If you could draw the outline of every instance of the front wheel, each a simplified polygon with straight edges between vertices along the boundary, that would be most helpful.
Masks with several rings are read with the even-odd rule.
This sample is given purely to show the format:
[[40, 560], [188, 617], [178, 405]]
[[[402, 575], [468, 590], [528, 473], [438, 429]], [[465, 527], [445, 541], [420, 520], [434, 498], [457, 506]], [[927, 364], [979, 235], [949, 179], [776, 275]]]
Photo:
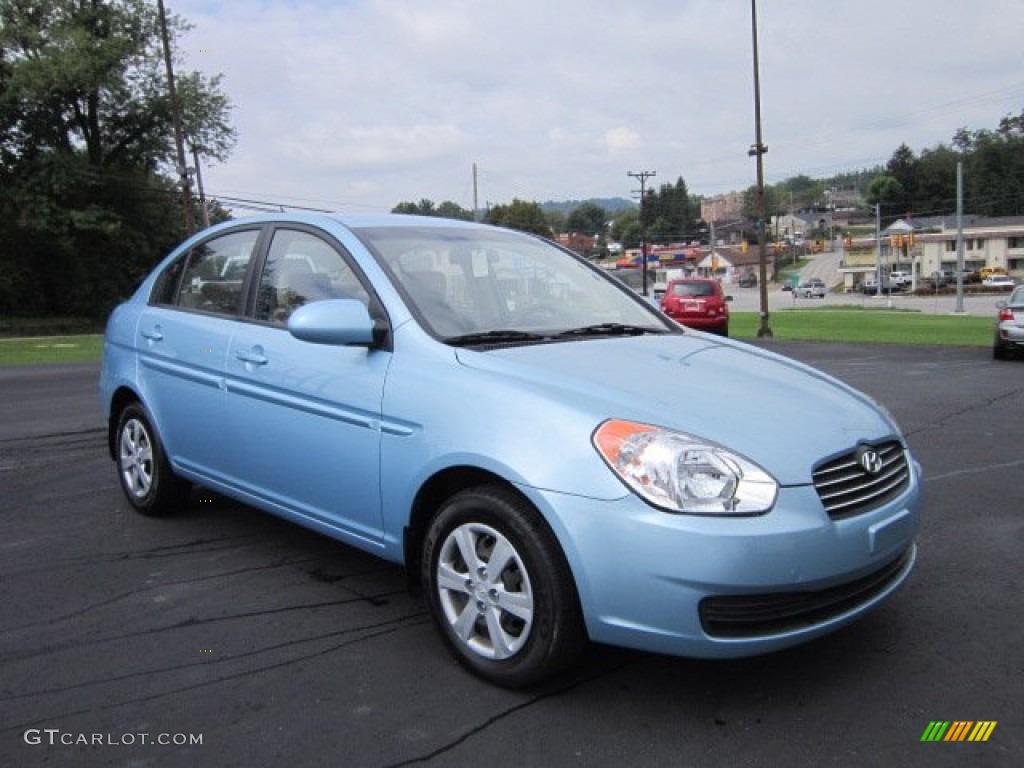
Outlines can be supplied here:
[[479, 676], [504, 687], [516, 688], [535, 683], [564, 669], [578, 656], [586, 640], [574, 583], [564, 556], [547, 524], [530, 504], [507, 488], [486, 486], [462, 491], [446, 501], [432, 521], [424, 541], [422, 565], [430, 612], [444, 639], [458, 660]]
[[166, 458], [158, 437], [141, 405], [137, 403], [130, 403], [120, 414], [116, 435], [116, 458], [120, 485], [127, 499], [141, 513], [154, 516], [166, 514], [183, 502], [189, 486], [174, 474]]

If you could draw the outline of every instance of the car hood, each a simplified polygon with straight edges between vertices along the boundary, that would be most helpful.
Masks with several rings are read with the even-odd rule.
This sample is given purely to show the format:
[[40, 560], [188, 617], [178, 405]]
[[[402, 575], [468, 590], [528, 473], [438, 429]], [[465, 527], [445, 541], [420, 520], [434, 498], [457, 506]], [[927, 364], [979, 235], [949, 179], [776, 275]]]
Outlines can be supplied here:
[[688, 334], [601, 339], [515, 347], [481, 352], [458, 350], [462, 364], [534, 385], [532, 390], [552, 392], [573, 409], [588, 409], [596, 425], [607, 418], [624, 418], [680, 430], [715, 442], [740, 453], [769, 471], [783, 485], [810, 484], [813, 467], [823, 460], [848, 451], [860, 441], [871, 441], [898, 435], [897, 426], [872, 400], [828, 375], [797, 362], [754, 347], [730, 341], [719, 341], [703, 334]]

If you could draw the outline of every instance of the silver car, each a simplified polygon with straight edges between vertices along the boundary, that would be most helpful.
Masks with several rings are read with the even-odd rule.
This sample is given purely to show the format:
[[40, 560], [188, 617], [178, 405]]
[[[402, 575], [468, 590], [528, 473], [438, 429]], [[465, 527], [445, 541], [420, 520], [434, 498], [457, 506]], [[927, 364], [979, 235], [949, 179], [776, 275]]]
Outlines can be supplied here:
[[994, 337], [993, 350], [993, 358], [1001, 360], [1006, 359], [1012, 350], [1024, 350], [1024, 286], [1019, 286], [1013, 291], [1008, 300], [998, 302], [996, 306], [999, 310]]
[[795, 295], [800, 298], [824, 298], [827, 292], [827, 288], [822, 280], [817, 278], [813, 278], [808, 281], [799, 285], [795, 290]]

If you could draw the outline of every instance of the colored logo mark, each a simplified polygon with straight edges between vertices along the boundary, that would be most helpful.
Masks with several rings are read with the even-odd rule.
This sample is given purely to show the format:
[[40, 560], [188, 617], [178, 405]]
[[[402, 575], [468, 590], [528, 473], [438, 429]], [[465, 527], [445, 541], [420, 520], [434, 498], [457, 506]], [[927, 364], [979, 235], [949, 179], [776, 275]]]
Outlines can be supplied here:
[[983, 742], [988, 740], [997, 725], [997, 721], [931, 721], [921, 737], [921, 742], [935, 742], [939, 741], [956, 742], [970, 741], [975, 742]]

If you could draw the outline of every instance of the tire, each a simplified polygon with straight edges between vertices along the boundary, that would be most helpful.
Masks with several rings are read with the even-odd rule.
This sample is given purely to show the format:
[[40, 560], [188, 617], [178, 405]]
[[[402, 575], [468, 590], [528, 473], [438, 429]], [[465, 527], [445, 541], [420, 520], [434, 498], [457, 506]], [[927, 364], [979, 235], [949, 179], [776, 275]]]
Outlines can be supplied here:
[[158, 436], [144, 410], [138, 402], [126, 406], [120, 413], [115, 440], [115, 458], [119, 482], [127, 499], [137, 511], [150, 516], [161, 516], [170, 513], [183, 504], [189, 488], [188, 484], [173, 474]]
[[1007, 360], [1009, 356], [1009, 351], [1008, 346], [1003, 343], [997, 331], [994, 338], [993, 345], [993, 358], [996, 360]]
[[[499, 486], [482, 486], [460, 492], [445, 501], [431, 522], [423, 543], [422, 574], [429, 610], [448, 648], [460, 663], [482, 678], [506, 688], [520, 688], [554, 676], [577, 659], [586, 641], [577, 594], [567, 562], [547, 524], [530, 504], [510, 490]], [[501, 567], [500, 571], [490, 571], [492, 562]]]

